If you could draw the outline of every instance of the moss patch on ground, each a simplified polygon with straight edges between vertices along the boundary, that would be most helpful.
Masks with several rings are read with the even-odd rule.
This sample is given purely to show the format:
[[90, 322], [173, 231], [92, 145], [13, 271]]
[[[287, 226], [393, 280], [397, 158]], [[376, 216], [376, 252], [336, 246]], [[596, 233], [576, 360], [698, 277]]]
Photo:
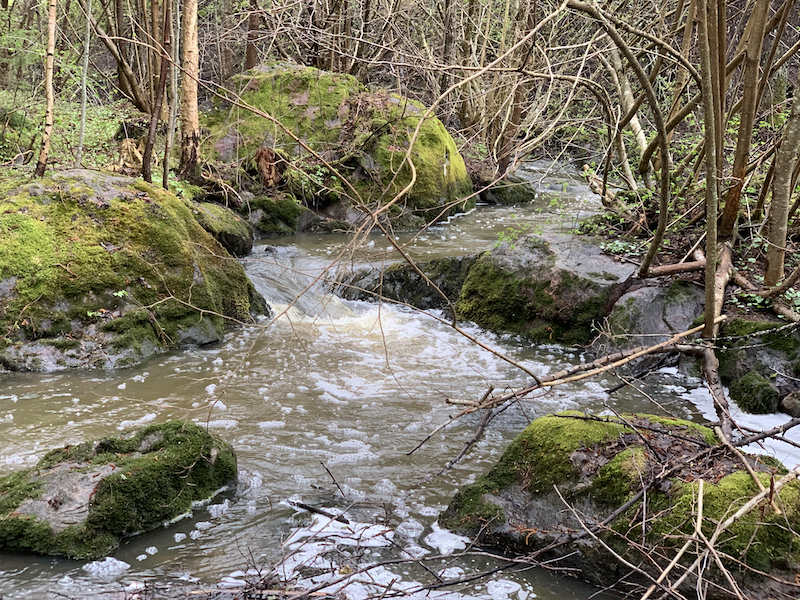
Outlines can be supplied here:
[[[401, 198], [395, 218], [416, 214], [429, 220], [474, 206], [474, 199], [463, 200], [472, 193], [472, 185], [463, 160], [452, 138], [438, 119], [431, 117], [422, 120], [425, 109], [420, 103], [382, 92], [369, 92], [351, 75], [329, 73], [312, 68], [281, 63], [259, 67], [239, 77], [242, 99], [250, 105], [272, 116], [274, 120], [235, 107], [207, 116], [206, 125], [212, 133], [203, 152], [223, 164], [245, 164], [254, 172], [269, 175], [270, 185], [278, 185], [315, 210], [341, 201], [351, 205], [375, 207], [392, 199], [413, 181], [413, 187]], [[404, 158], [413, 134], [421, 120], [420, 129], [409, 154], [414, 169]], [[269, 150], [267, 163], [260, 163], [256, 155], [261, 148]], [[340, 177], [309, 150], [320, 156], [338, 171]]]
[[[190, 511], [194, 504], [207, 500], [235, 479], [237, 470], [235, 454], [230, 446], [196, 425], [178, 421], [171, 421], [163, 424], [152, 425], [131, 434], [61, 448], [48, 452], [34, 468], [0, 478], [0, 549], [62, 555], [77, 558], [96, 558], [106, 555], [116, 548], [123, 537], [158, 527]], [[72, 522], [80, 514], [80, 521], [67, 523], [62, 517], [68, 511]]]
[[84, 170], [72, 170], [30, 183], [2, 184], [7, 190], [0, 201], [0, 363], [12, 369], [48, 370], [70, 366], [124, 366], [138, 362], [144, 356], [185, 343], [203, 343], [220, 339], [226, 321], [251, 321], [251, 313], [264, 313], [267, 308], [238, 263], [199, 225], [187, 201], [141, 181]]

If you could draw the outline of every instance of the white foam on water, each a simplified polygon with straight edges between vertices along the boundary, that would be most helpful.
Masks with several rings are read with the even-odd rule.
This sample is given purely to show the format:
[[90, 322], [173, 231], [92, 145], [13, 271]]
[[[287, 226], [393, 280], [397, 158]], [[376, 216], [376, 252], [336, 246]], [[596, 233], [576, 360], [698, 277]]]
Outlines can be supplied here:
[[433, 531], [424, 538], [424, 542], [429, 546], [438, 550], [440, 554], [445, 555], [451, 554], [457, 550], [464, 550], [470, 542], [470, 539], [464, 536], [460, 536], [440, 527], [437, 522], [433, 522], [431, 526]]
[[[748, 452], [756, 454], [767, 454], [780, 460], [786, 467], [791, 469], [800, 464], [800, 448], [772, 439], [765, 439], [758, 443], [754, 443], [742, 448]], [[786, 423], [790, 417], [781, 413], [762, 415], [745, 414], [735, 403], [731, 402], [729, 407], [731, 417], [737, 424], [761, 431], [766, 431]], [[704, 418], [710, 421], [717, 421], [718, 419], [711, 394], [705, 387], [699, 387], [682, 394], [681, 397], [691, 401], [701, 412]], [[796, 427], [786, 432], [785, 437], [800, 444], [800, 432]]]
[[262, 429], [274, 429], [281, 428], [285, 427], [286, 423], [285, 421], [263, 421], [258, 423], [258, 426]]
[[[382, 525], [374, 525], [356, 522], [344, 523], [319, 514], [314, 514], [310, 525], [295, 530], [289, 538], [284, 542], [283, 547], [291, 549], [299, 549], [305, 539], [310, 538], [317, 540], [323, 540], [328, 544], [348, 546], [367, 547], [382, 547], [391, 545], [394, 535], [394, 531]], [[335, 514], [335, 509], [326, 509], [329, 511]]]
[[[232, 419], [218, 419], [206, 422], [209, 428], [231, 429], [239, 425], [239, 421]], [[199, 422], [206, 423], [203, 419], [193, 419], [194, 422]]]
[[138, 427], [140, 427], [155, 420], [157, 417], [157, 413], [149, 413], [138, 419], [134, 420], [123, 420], [117, 427], [118, 430], [132, 429]]
[[123, 573], [129, 569], [131, 565], [123, 561], [107, 556], [104, 560], [91, 562], [83, 565], [81, 568], [91, 576], [102, 580], [109, 581], [119, 578]]
[[226, 514], [230, 507], [230, 501], [226, 498], [222, 503], [218, 504], [212, 504], [207, 507], [208, 511], [213, 518], [218, 518]]
[[182, 542], [188, 536], [184, 533], [175, 533], [173, 537], [174, 541], [178, 543]]

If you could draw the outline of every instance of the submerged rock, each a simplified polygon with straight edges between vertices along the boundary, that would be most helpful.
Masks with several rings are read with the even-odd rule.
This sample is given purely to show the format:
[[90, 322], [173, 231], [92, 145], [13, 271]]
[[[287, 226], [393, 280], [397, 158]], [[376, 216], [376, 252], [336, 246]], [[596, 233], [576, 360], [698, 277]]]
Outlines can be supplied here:
[[189, 344], [203, 344], [220, 340], [227, 321], [246, 322], [269, 309], [248, 279], [243, 268], [195, 219], [196, 204], [139, 180], [85, 170], [69, 170], [35, 182], [4, 180], [0, 194], [0, 329], [0, 365], [13, 370], [49, 371], [69, 367], [122, 367], [132, 365], [157, 352]]
[[[694, 530], [699, 480], [704, 479], [703, 532], [709, 538], [718, 524], [760, 491], [739, 460], [722, 449], [701, 456], [700, 451], [718, 442], [710, 429], [691, 422], [647, 415], [622, 415], [623, 420], [590, 418], [580, 413], [572, 412], [538, 418], [512, 442], [499, 462], [489, 472], [459, 492], [439, 520], [444, 527], [476, 537], [478, 543], [510, 554], [527, 554], [569, 537], [607, 518], [640, 490], [642, 482], [657, 481], [646, 494], [646, 504], [636, 502], [596, 534], [608, 548], [586, 535], [537, 557], [560, 567], [575, 568], [581, 577], [601, 586], [613, 586], [622, 579], [647, 586], [651, 581], [629, 570], [610, 550], [656, 577], [670, 561]], [[716, 548], [729, 570], [745, 589], [755, 590], [754, 597], [767, 597], [781, 586], [759, 577], [747, 567], [792, 580], [800, 573], [800, 548], [796, 532], [800, 526], [800, 482], [792, 481], [774, 497], [782, 513], [778, 514], [767, 504], [737, 520], [718, 541]], [[776, 461], [759, 457], [746, 457], [767, 490], [775, 473], [783, 469]], [[724, 584], [723, 575], [709, 566], [706, 579]], [[696, 558], [694, 546], [680, 560], [686, 566]], [[693, 592], [696, 579], [692, 576], [678, 589]], [[730, 597], [711, 586], [708, 597]], [[641, 529], [646, 514], [647, 529]]]
[[196, 425], [178, 421], [171, 421], [117, 437], [51, 450], [31, 469], [0, 477], [0, 550], [24, 551], [80, 558], [97, 558], [107, 555], [118, 546], [122, 538], [156, 528], [189, 512], [194, 504], [209, 499], [235, 479], [237, 470], [235, 454], [230, 446]]
[[[276, 118], [277, 122], [247, 111], [225, 109], [206, 117], [206, 125], [211, 131], [203, 153], [219, 163], [222, 172], [235, 172], [243, 160], [265, 187], [287, 194], [326, 218], [352, 222], [362, 219], [364, 210], [386, 203], [412, 183], [412, 167], [407, 163], [400, 167], [411, 140], [411, 136], [427, 110], [421, 103], [384, 92], [369, 91], [353, 77], [288, 63], [279, 63], [256, 68], [239, 77], [242, 101]], [[474, 206], [474, 199], [465, 200], [472, 192], [472, 185], [463, 160], [452, 138], [438, 119], [432, 116], [423, 121], [410, 153], [413, 166], [413, 187], [391, 208], [390, 215], [395, 221], [410, 225], [441, 217]], [[346, 176], [348, 185], [333, 174], [325, 163], [310, 153], [309, 148]]]

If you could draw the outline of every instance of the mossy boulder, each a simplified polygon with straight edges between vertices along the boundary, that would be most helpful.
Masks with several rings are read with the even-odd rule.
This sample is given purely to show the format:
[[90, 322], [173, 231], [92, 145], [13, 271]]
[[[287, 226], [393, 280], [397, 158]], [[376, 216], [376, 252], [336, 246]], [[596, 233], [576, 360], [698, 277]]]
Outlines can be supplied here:
[[290, 235], [314, 229], [323, 219], [292, 197], [276, 195], [275, 197], [263, 196], [255, 197], [250, 203], [248, 214], [248, 219], [259, 233], [269, 236]]
[[[800, 390], [800, 332], [795, 325], [772, 321], [760, 321], [737, 318], [723, 323], [717, 343], [721, 348], [717, 352], [720, 363], [719, 373], [724, 384], [730, 386], [732, 399], [746, 412], [771, 408], [773, 413], [778, 407], [772, 390], [777, 390], [778, 399]], [[754, 403], [752, 395], [758, 387], [761, 400]], [[743, 385], [743, 381], [752, 383], [761, 382], [757, 387]]]
[[93, 559], [107, 555], [118, 546], [122, 538], [159, 527], [189, 512], [195, 504], [208, 500], [235, 480], [237, 469], [235, 453], [229, 445], [196, 425], [178, 421], [171, 421], [115, 437], [68, 446], [48, 452], [35, 467], [0, 477], [0, 551], [19, 551]]
[[730, 387], [730, 396], [740, 409], [750, 414], [770, 414], [776, 412], [780, 398], [778, 390], [773, 386], [769, 380], [756, 371], [751, 371], [741, 378], [733, 382]]
[[[471, 321], [492, 331], [516, 333], [534, 340], [587, 344], [593, 336], [593, 332], [631, 283], [635, 270], [632, 265], [617, 262], [595, 245], [568, 235], [546, 234], [524, 236], [512, 242], [505, 242], [480, 255], [439, 259], [417, 264], [429, 280], [439, 287], [455, 309], [457, 320]], [[352, 299], [386, 298], [410, 304], [422, 309], [449, 307], [449, 303], [410, 266], [397, 264], [382, 270], [360, 270], [345, 280], [338, 293]]]
[[[760, 491], [739, 460], [721, 447], [712, 452], [702, 452], [718, 442], [710, 429], [688, 421], [645, 415], [623, 415], [619, 418], [593, 418], [574, 411], [538, 418], [513, 441], [497, 465], [471, 485], [461, 490], [438, 520], [444, 527], [475, 537], [478, 543], [510, 554], [527, 554], [550, 546], [554, 541], [569, 541], [536, 557], [540, 560], [553, 560], [559, 567], [576, 569], [579, 576], [601, 586], [613, 586], [623, 579], [648, 586], [650, 581], [628, 570], [608, 549], [655, 576], [667, 565], [694, 530], [699, 480], [704, 479], [703, 533], [710, 538], [716, 525]], [[744, 588], [762, 592], [771, 585], [748, 568], [785, 576], [791, 582], [800, 571], [800, 540], [796, 533], [800, 527], [800, 482], [792, 481], [775, 497], [782, 514], [778, 514], [767, 504], [736, 521], [718, 541], [717, 549], [727, 567]], [[649, 485], [647, 493], [596, 533], [607, 548], [585, 535], [579, 536], [585, 525], [602, 522], [640, 491], [643, 483]], [[767, 489], [779, 465], [750, 456], [746, 458]], [[725, 578], [711, 566], [706, 578], [724, 585]], [[680, 562], [689, 565], [696, 557], [696, 549], [690, 549]], [[730, 597], [725, 593], [709, 587], [709, 597]], [[692, 591], [696, 582], [691, 576], [681, 589]], [[643, 515], [647, 515], [647, 529], [642, 531]]]
[[208, 232], [234, 257], [243, 257], [251, 252], [253, 244], [253, 228], [243, 218], [226, 207], [215, 203], [194, 203], [194, 215], [200, 225]]
[[85, 170], [70, 170], [31, 183], [6, 179], [0, 186], [0, 332], [0, 365], [13, 370], [52, 370], [69, 367], [121, 367], [135, 364], [151, 354], [187, 344], [202, 344], [221, 340], [226, 323], [251, 321], [252, 315], [269, 310], [246, 276], [243, 267], [196, 221], [194, 203], [139, 180]]
[[[256, 68], [238, 77], [242, 101], [272, 116], [273, 120], [236, 107], [229, 107], [206, 116], [205, 125], [212, 131], [203, 148], [204, 155], [218, 162], [223, 172], [243, 163], [268, 187], [280, 189], [292, 195], [305, 205], [334, 219], [353, 221], [353, 208], [361, 212], [368, 207], [374, 208], [391, 200], [413, 181], [413, 186], [392, 209], [390, 216], [399, 220], [415, 217], [421, 221], [434, 219], [473, 206], [475, 200], [465, 200], [472, 192], [472, 184], [455, 143], [440, 121], [434, 117], [423, 118], [426, 108], [418, 102], [387, 93], [369, 91], [350, 75], [330, 73], [294, 64], [280, 63]], [[423, 120], [410, 152], [412, 166], [403, 159], [411, 143], [411, 136]], [[342, 181], [309, 149], [335, 168], [348, 182]]]
[[468, 273], [456, 305], [458, 319], [472, 321], [481, 326], [496, 331], [507, 331], [541, 341], [555, 341], [586, 344], [591, 338], [593, 330], [610, 311], [615, 302], [629, 286], [635, 270], [631, 265], [620, 263], [603, 253], [599, 247], [569, 235], [548, 235], [522, 237], [513, 243], [506, 242], [479, 257]]

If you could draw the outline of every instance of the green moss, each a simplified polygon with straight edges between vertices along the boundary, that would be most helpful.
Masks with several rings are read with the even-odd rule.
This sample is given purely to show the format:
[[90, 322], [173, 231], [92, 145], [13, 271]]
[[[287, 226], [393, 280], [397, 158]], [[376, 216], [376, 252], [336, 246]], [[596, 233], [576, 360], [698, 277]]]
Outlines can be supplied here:
[[730, 387], [730, 397], [743, 411], [753, 414], [770, 414], [776, 412], [780, 398], [778, 390], [772, 385], [770, 381], [756, 371], [751, 371], [732, 383]]
[[[95, 558], [107, 554], [117, 546], [122, 537], [157, 527], [189, 511], [194, 503], [206, 500], [236, 477], [236, 459], [231, 447], [196, 425], [178, 421], [171, 422], [149, 426], [131, 435], [84, 443], [54, 450], [46, 454], [34, 468], [0, 479], [0, 549], [26, 550], [44, 554], [59, 554], [79, 558]], [[77, 471], [92, 473], [104, 465], [113, 465], [114, 472], [99, 480], [91, 499], [86, 520], [56, 532], [51, 530], [49, 524], [32, 516], [13, 513], [24, 499], [37, 497], [43, 492], [37, 476], [65, 462], [78, 466]]]
[[194, 203], [190, 205], [199, 224], [217, 240], [231, 255], [238, 257], [246, 256], [252, 250], [253, 234], [253, 228], [241, 217], [226, 207], [213, 203], [203, 202], [205, 203]]
[[490, 254], [485, 254], [479, 258], [469, 271], [463, 285], [456, 308], [459, 319], [472, 321], [481, 326], [489, 329], [510, 331], [518, 333], [529, 333], [528, 327], [536, 317], [545, 312], [543, 308], [552, 303], [552, 298], [545, 293], [545, 285], [533, 286], [529, 280], [502, 268], [496, 263]]
[[646, 476], [647, 470], [647, 459], [642, 448], [634, 447], [625, 450], [616, 455], [598, 471], [593, 483], [593, 497], [601, 505], [614, 508], [623, 504], [639, 486]]
[[[774, 568], [786, 568], [788, 563], [797, 564], [800, 560], [799, 548], [796, 543], [800, 501], [800, 482], [794, 481], [784, 487], [776, 501], [784, 514], [778, 515], [770, 508], [752, 511], [736, 521], [719, 540], [717, 549], [720, 553], [742, 561], [750, 567], [767, 572]], [[759, 491], [750, 475], [745, 472], [737, 472], [721, 479], [717, 484], [705, 484], [703, 499], [703, 530], [708, 538], [713, 534], [716, 524], [732, 514]], [[652, 521], [651, 539], [672, 539], [674, 544], [684, 543], [678, 533], [689, 535], [693, 529], [698, 490], [698, 483], [676, 483], [670, 491], [669, 507], [661, 513], [660, 518]], [[771, 477], [767, 474], [759, 474], [763, 485], [769, 487]], [[734, 572], [741, 570], [734, 565], [730, 565]]]
[[[546, 514], [550, 510], [560, 510], [562, 500], [553, 496], [553, 486], [557, 487], [569, 504], [585, 507], [587, 518], [600, 519], [605, 512], [618, 508], [665, 466], [644, 447], [641, 438], [624, 425], [596, 420], [570, 419], [579, 412], [538, 418], [514, 440], [495, 467], [473, 484], [461, 490], [439, 520], [445, 527], [473, 535], [481, 532], [480, 542], [499, 543], [501, 548], [528, 552], [552, 541], [562, 529], [558, 526], [548, 535], [530, 542], [525, 532], [534, 532], [543, 525], [535, 517], [539, 513], [547, 524], [568, 523], [568, 519], [553, 523]], [[800, 546], [796, 532], [800, 529], [800, 481], [791, 481], [775, 499], [782, 511], [779, 515], [766, 504], [737, 520], [719, 539], [716, 547], [736, 577], [744, 571], [726, 557], [742, 561], [748, 566], [767, 572], [776, 569], [795, 568], [800, 562]], [[698, 483], [685, 480], [690, 469], [669, 481], [669, 485], [651, 488], [646, 495], [647, 506], [634, 505], [610, 524], [616, 532], [606, 531], [599, 534], [617, 552], [633, 560], [642, 559], [626, 540], [640, 540], [670, 559], [669, 549], [681, 546], [694, 529], [697, 507]], [[717, 482], [705, 480], [703, 500], [703, 532], [710, 538], [717, 526], [760, 491], [746, 471], [722, 471]], [[649, 415], [622, 415], [628, 421], [661, 426], [667, 431], [713, 442], [713, 434], [708, 428], [686, 421]], [[503, 508], [506, 502], [518, 504], [521, 509], [513, 516], [514, 522], [506, 524]], [[581, 561], [587, 560], [587, 553], [604, 553], [602, 546], [581, 545]], [[719, 470], [720, 464], [708, 464], [700, 469], [706, 479]], [[588, 560], [593, 565], [602, 565], [610, 559], [606, 554]], [[762, 485], [769, 490], [771, 473], [759, 473]], [[647, 531], [642, 533], [642, 515], [647, 515]], [[690, 563], [694, 557], [690, 551], [683, 559]], [[642, 434], [656, 441], [646, 429]], [[520, 494], [531, 495], [528, 503]], [[522, 515], [529, 509], [528, 520]]]
[[666, 426], [669, 430], [683, 433], [684, 435], [699, 434], [709, 446], [714, 446], [718, 444], [719, 440], [714, 432], [712, 428], [691, 421], [669, 417], [648, 414], [638, 416], [646, 417], [652, 424], [660, 424]]
[[[105, 174], [92, 174], [89, 180], [83, 171], [71, 178], [68, 171], [56, 181], [47, 178], [25, 186], [0, 201], [0, 282], [5, 281], [10, 291], [0, 298], [0, 334], [14, 341], [53, 340], [55, 344], [70, 345], [69, 338], [79, 339], [84, 329], [95, 324], [106, 332], [129, 332], [125, 325], [137, 323], [150, 331], [137, 330], [136, 335], [146, 337], [153, 346], [165, 349], [178, 343], [188, 323], [207, 318], [220, 332], [223, 319], [250, 320], [251, 302], [261, 302], [239, 263], [227, 257], [227, 253], [198, 223], [187, 204], [170, 193], [140, 181], [124, 186], [124, 179], [107, 180]], [[108, 185], [119, 187], [116, 192], [102, 197], [82, 190], [77, 195], [63, 190]], [[127, 315], [144, 309], [148, 318]]]
[[293, 197], [281, 198], [257, 197], [251, 203], [252, 208], [264, 211], [257, 225], [257, 229], [262, 233], [270, 235], [291, 235], [298, 232], [298, 220], [303, 213], [308, 210], [299, 203]]
[[[211, 131], [204, 153], [216, 160], [231, 164], [243, 159], [256, 171], [255, 154], [259, 148], [266, 147], [279, 154], [286, 165], [282, 177], [288, 191], [308, 205], [320, 206], [345, 199], [358, 205], [371, 205], [390, 201], [414, 180], [413, 186], [397, 206], [404, 208], [402, 214], [417, 214], [427, 219], [435, 218], [474, 206], [474, 199], [462, 200], [473, 192], [463, 159], [452, 138], [436, 117], [422, 119], [425, 109], [422, 104], [385, 93], [368, 91], [353, 77], [290, 64], [277, 64], [250, 71], [237, 79], [242, 88], [242, 100], [276, 118], [272, 120], [235, 108], [209, 116], [205, 122]], [[320, 154], [348, 180], [353, 189], [307, 150]], [[403, 160], [410, 145], [411, 164]], [[412, 146], [412, 135], [419, 125], [419, 131]]]
[[[577, 450], [593, 446], [614, 439], [631, 430], [625, 426], [609, 422], [563, 418], [570, 415], [582, 416], [582, 414], [568, 411], [556, 416], [540, 417], [528, 426], [510, 445], [497, 465], [475, 483], [466, 487], [458, 493], [440, 519], [443, 526], [473, 535], [483, 526], [488, 518], [499, 518], [503, 511], [498, 505], [486, 502], [483, 498], [484, 493], [496, 494], [514, 484], [520, 484], [531, 494], [548, 493], [554, 484], [577, 480], [578, 474], [570, 459], [571, 454]], [[609, 497], [617, 493], [607, 487], [606, 492]]]

